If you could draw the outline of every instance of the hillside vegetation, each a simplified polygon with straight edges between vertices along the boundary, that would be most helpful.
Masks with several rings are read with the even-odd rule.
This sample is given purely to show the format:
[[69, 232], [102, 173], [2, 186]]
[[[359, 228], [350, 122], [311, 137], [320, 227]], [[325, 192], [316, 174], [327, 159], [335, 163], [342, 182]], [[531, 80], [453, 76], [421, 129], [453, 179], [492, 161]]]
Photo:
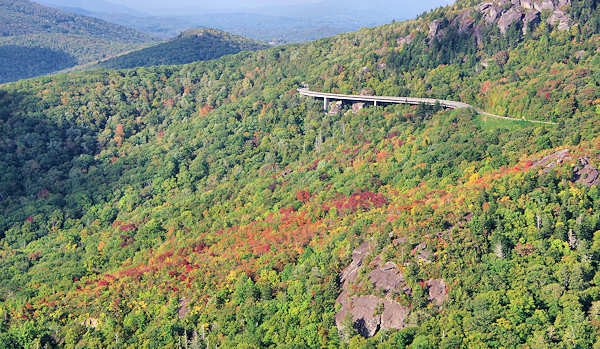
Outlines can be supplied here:
[[153, 41], [152, 37], [128, 28], [113, 24], [94, 18], [72, 14], [50, 8], [25, 0], [9, 0], [0, 3], [0, 48], [3, 54], [0, 59], [0, 83], [46, 74], [74, 66], [108, 57], [134, 48], [138, 48], [144, 43]]
[[[571, 0], [537, 12], [538, 19], [523, 31], [527, 3], [494, 2], [496, 16], [471, 0], [433, 11], [415, 19], [308, 43], [226, 56], [212, 61], [120, 71], [94, 71], [40, 78], [4, 85], [0, 91], [0, 208], [0, 347], [132, 348], [149, 347], [397, 348], [599, 347], [600, 325], [600, 170], [600, 63], [597, 1]], [[423, 106], [338, 106], [325, 116], [321, 103], [298, 95], [295, 89], [304, 84], [317, 91], [442, 98], [466, 102], [499, 114], [560, 123], [552, 127], [486, 118], [468, 110], [445, 111]], [[518, 13], [504, 31], [499, 25], [506, 13]]]
[[111, 69], [123, 69], [147, 66], [184, 64], [198, 61], [215, 59], [225, 55], [237, 53], [241, 51], [249, 51], [268, 48], [268, 45], [255, 41], [221, 31], [212, 29], [197, 29], [186, 31], [175, 38], [169, 41], [136, 51], [115, 57], [99, 63], [99, 67]]

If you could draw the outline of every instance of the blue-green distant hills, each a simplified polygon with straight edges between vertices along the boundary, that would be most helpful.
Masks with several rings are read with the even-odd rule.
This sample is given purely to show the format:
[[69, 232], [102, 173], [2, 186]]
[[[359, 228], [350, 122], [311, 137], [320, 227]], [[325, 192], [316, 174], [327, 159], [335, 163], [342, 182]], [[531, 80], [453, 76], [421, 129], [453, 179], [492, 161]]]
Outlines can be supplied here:
[[12, 81], [50, 73], [77, 65], [95, 61], [127, 51], [141, 47], [146, 43], [154, 41], [153, 36], [119, 25], [113, 24], [99, 19], [70, 13], [47, 7], [25, 0], [10, 0], [0, 2], [0, 72], [0, 82]]
[[184, 64], [199, 61], [214, 59], [229, 54], [234, 54], [243, 51], [248, 51], [262, 49], [269, 47], [269, 45], [253, 40], [242, 37], [218, 30], [210, 29], [196, 29], [186, 31], [173, 39], [153, 46], [115, 57], [99, 63], [99, 67], [113, 69], [122, 69], [146, 66]]

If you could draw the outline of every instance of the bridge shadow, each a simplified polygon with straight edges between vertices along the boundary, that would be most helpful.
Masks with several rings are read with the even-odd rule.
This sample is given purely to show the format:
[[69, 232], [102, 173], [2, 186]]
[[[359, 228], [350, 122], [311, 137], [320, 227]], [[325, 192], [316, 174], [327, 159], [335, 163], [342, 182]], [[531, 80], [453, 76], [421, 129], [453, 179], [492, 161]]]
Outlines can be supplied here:
[[369, 110], [369, 108], [379, 108], [377, 107], [385, 108], [391, 106], [401, 106], [413, 109], [413, 116], [409, 117], [404, 117], [404, 121], [411, 121], [416, 122], [429, 119], [438, 112], [447, 109], [440, 105], [434, 105], [422, 104], [410, 105], [387, 102], [377, 102], [377, 105], [373, 102], [369, 102], [341, 100], [330, 100], [328, 104], [328, 108], [325, 112], [329, 112], [335, 103], [339, 103], [341, 111], [346, 110], [353, 111], [355, 114], [361, 110]]

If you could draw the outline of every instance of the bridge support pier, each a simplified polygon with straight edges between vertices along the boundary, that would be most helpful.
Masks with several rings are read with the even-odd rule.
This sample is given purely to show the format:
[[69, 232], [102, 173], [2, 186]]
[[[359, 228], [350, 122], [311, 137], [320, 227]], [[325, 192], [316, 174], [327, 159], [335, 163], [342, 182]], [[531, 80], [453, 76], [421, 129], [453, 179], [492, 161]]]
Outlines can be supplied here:
[[324, 100], [323, 110], [326, 112], [328, 111], [328, 107], [329, 103], [328, 98], [325, 97]]
[[374, 103], [374, 107], [377, 107], [377, 102], [375, 99]]

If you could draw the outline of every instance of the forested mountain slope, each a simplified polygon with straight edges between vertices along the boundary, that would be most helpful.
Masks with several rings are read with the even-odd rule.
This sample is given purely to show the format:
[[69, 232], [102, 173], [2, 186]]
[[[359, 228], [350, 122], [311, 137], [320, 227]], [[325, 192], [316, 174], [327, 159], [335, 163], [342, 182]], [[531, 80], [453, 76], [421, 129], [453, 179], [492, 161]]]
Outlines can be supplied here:
[[69, 13], [43, 6], [27, 0], [7, 0], [0, 2], [0, 82], [11, 81], [49, 73], [67, 68], [75, 65], [97, 60], [135, 48], [140, 47], [142, 43], [154, 41], [152, 37], [134, 30], [93, 18]]
[[113, 69], [124, 69], [145, 66], [186, 64], [197, 61], [214, 59], [229, 54], [233, 54], [243, 51], [248, 51], [268, 48], [268, 45], [252, 40], [221, 31], [212, 29], [195, 29], [184, 32], [177, 37], [169, 41], [136, 51], [115, 57], [99, 63], [99, 67]]
[[[497, 15], [487, 18], [490, 7], [467, 1], [425, 14], [417, 19], [308, 43], [237, 54], [208, 62], [117, 71], [95, 71], [33, 79], [2, 86], [0, 94], [0, 210], [0, 347], [207, 347], [443, 347], [591, 347], [599, 345], [600, 297], [600, 196], [599, 192], [600, 66], [597, 1], [554, 1], [524, 33], [522, 23], [529, 3], [492, 2]], [[353, 94], [402, 95], [460, 100], [498, 114], [559, 122], [558, 127], [487, 119], [468, 110], [446, 111], [419, 106], [334, 106], [326, 116], [321, 103], [298, 95], [295, 89], [305, 83], [315, 90]], [[508, 11], [518, 14], [503, 35], [498, 24]], [[551, 19], [560, 10], [565, 26]]]

